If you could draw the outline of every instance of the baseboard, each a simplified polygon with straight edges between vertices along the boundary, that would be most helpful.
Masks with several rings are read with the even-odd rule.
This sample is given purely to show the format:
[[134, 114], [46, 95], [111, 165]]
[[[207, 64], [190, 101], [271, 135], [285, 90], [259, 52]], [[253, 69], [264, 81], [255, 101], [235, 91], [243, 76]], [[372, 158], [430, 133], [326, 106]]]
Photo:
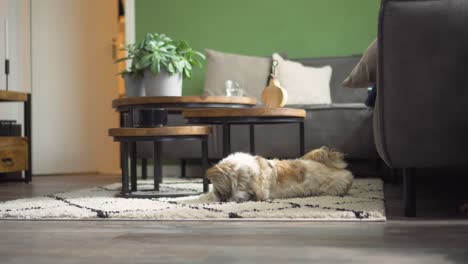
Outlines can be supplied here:
[[11, 173], [0, 173], [0, 182], [3, 181], [24, 181], [24, 177], [23, 172], [13, 172]]

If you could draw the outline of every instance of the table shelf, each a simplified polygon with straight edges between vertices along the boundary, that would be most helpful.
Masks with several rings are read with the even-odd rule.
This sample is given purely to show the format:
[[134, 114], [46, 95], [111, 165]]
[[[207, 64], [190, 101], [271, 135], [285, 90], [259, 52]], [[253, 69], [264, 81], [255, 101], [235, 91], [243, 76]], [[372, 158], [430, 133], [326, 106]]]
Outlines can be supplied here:
[[0, 102], [24, 102], [28, 101], [28, 93], [18, 92], [14, 91], [10, 91], [0, 90]]
[[31, 137], [31, 95], [28, 93], [13, 91], [0, 90], [0, 103], [5, 102], [15, 102], [24, 104], [24, 122], [23, 126], [24, 130], [23, 136], [16, 136], [8, 137], [0, 136], [0, 155], [2, 156], [0, 162], [4, 162], [0, 166], [0, 173], [7, 173], [25, 171], [25, 175], [24, 182], [29, 183], [32, 179], [32, 174], [31, 165], [32, 157], [31, 144], [32, 146]]

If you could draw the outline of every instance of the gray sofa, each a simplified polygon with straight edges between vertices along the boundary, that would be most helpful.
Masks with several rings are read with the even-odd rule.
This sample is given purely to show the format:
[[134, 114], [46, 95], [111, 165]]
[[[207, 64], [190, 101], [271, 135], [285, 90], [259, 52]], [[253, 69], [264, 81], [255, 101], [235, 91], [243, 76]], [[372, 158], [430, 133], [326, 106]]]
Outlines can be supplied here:
[[[374, 146], [372, 126], [372, 111], [367, 109], [363, 103], [367, 96], [367, 90], [343, 88], [340, 84], [348, 75], [359, 60], [361, 56], [301, 59], [296, 60], [306, 65], [313, 66], [332, 65], [333, 71], [331, 85], [332, 105], [290, 105], [286, 107], [307, 108], [307, 118], [305, 124], [305, 137], [306, 151], [323, 146], [335, 148], [346, 153], [349, 160], [357, 159], [376, 160], [378, 156]], [[285, 124], [281, 125], [256, 125], [256, 153], [267, 157], [288, 158], [294, 158], [299, 156], [298, 127], [294, 124]], [[200, 147], [197, 142], [164, 142], [163, 147], [163, 156], [167, 159], [173, 160], [190, 159], [199, 159]], [[232, 126], [231, 135], [232, 139], [231, 143], [232, 151], [248, 151], [248, 137], [249, 133], [248, 126]], [[214, 159], [222, 159], [222, 132], [220, 127], [215, 127], [213, 134], [209, 140], [209, 158]], [[151, 157], [151, 147], [138, 145], [138, 153], [140, 157]], [[168, 124], [175, 125], [185, 124], [185, 120], [179, 115], [170, 115]]]
[[374, 118], [376, 143], [380, 156], [390, 167], [404, 170], [404, 203], [406, 216], [414, 216], [416, 212], [414, 174], [415, 168], [428, 168], [444, 166], [468, 166], [466, 154], [468, 147], [468, 124], [466, 120], [468, 96], [468, 75], [467, 71], [468, 59], [468, 1], [464, 0], [384, 0], [382, 4], [379, 23], [377, 99]]

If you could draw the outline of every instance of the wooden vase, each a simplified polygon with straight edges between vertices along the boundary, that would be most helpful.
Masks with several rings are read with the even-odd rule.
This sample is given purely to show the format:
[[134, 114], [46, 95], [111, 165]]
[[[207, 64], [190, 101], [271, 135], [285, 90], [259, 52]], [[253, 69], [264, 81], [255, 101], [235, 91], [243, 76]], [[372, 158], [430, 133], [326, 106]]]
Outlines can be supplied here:
[[264, 106], [270, 108], [279, 108], [283, 107], [286, 103], [288, 99], [288, 95], [286, 90], [285, 89], [281, 87], [279, 80], [278, 80], [273, 76], [272, 76], [267, 87], [265, 87], [262, 93], [262, 101]]

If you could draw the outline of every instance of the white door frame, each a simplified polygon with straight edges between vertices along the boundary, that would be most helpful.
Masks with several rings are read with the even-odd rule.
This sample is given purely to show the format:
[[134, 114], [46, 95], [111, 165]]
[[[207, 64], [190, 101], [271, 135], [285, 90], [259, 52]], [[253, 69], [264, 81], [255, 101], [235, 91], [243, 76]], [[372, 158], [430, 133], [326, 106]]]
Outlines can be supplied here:
[[[136, 38], [135, 33], [135, 0], [125, 0], [125, 39], [126, 45], [128, 45], [134, 43]], [[127, 60], [126, 63], [127, 63], [127, 67], [131, 67], [130, 66], [131, 61]]]

